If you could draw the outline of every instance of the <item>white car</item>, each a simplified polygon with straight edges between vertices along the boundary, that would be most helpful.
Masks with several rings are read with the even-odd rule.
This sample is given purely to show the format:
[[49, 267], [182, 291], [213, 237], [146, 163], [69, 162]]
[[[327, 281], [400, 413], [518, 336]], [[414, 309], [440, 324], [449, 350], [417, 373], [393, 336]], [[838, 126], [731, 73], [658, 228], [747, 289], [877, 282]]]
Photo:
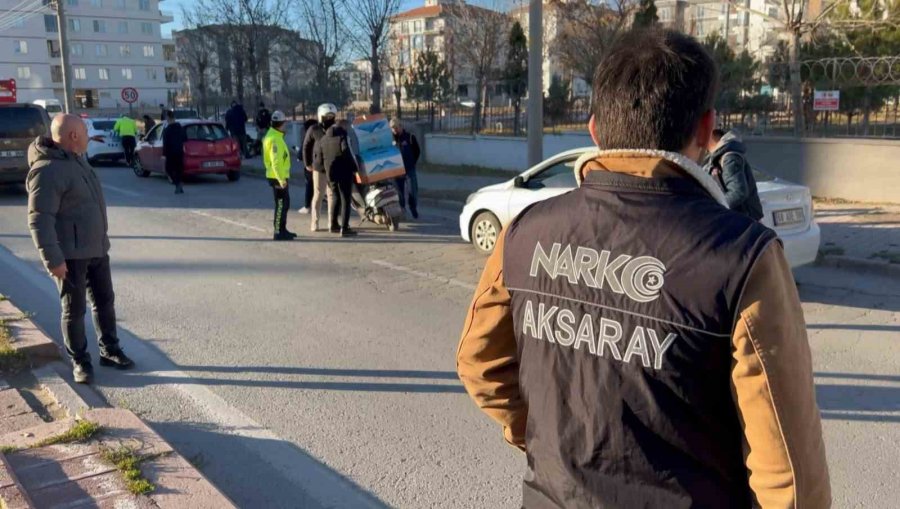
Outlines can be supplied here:
[[118, 161], [124, 159], [124, 150], [122, 146], [121, 138], [113, 132], [113, 127], [118, 119], [115, 118], [85, 118], [84, 121], [88, 129], [88, 135], [90, 139], [88, 146], [87, 153], [88, 160], [93, 164], [99, 161]]
[[[460, 228], [462, 239], [473, 244], [478, 251], [486, 254], [492, 252], [501, 229], [511, 222], [524, 208], [536, 202], [560, 195], [575, 189], [577, 185], [574, 172], [574, 164], [581, 155], [597, 148], [581, 148], [563, 152], [544, 161], [508, 181], [480, 189], [469, 196], [460, 216]], [[820, 241], [820, 229], [813, 219], [812, 201], [809, 188], [784, 181], [756, 171], [758, 189], [764, 212], [763, 224], [775, 231], [784, 243], [786, 254], [792, 268], [811, 263], [817, 258]]]

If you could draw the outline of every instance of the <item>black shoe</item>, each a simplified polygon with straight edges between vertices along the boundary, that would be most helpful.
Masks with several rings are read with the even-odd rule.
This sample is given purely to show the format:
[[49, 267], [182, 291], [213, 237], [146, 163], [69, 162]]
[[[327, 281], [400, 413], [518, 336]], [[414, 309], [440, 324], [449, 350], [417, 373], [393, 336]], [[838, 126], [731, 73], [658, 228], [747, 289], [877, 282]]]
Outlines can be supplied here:
[[292, 238], [293, 239], [297, 238], [297, 234], [293, 232], [289, 231], [285, 231], [284, 234]]
[[120, 349], [106, 353], [105, 354], [101, 353], [99, 363], [101, 366], [110, 367], [114, 367], [118, 369], [124, 370], [132, 368], [134, 366], [134, 362]]
[[273, 236], [273, 240], [278, 241], [291, 241], [295, 239], [297, 235], [292, 235], [285, 232], [283, 233], [278, 233]]
[[341, 229], [337, 227], [332, 227], [329, 229], [330, 233], [338, 234], [341, 233]]
[[340, 232], [341, 237], [347, 237], [356, 236], [357, 232], [355, 230], [348, 228], [344, 229], [343, 228]]
[[73, 369], [73, 376], [75, 383], [84, 384], [89, 384], [93, 382], [93, 368], [89, 361], [80, 363], [76, 362]]
[[181, 185], [177, 185], [175, 190], [175, 194], [184, 194], [184, 191]]
[[420, 218], [419, 217], [418, 211], [414, 209], [411, 209], [411, 213], [413, 218], [416, 219]]

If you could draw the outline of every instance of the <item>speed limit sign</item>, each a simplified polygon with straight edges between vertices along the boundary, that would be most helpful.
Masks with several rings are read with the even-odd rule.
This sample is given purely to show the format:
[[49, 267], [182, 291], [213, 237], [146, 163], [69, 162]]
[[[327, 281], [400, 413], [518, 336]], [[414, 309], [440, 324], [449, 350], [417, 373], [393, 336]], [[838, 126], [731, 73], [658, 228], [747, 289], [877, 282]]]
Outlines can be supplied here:
[[121, 93], [121, 97], [126, 103], [131, 104], [137, 102], [139, 96], [138, 92], [135, 88], [127, 87], [122, 89]]

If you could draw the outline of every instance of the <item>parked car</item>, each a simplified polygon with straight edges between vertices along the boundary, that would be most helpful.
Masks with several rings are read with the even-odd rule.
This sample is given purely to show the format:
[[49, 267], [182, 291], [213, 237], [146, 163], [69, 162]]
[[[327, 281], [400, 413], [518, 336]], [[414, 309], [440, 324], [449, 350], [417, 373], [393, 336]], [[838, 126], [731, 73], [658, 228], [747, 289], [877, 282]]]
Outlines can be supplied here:
[[88, 133], [90, 140], [88, 145], [87, 154], [88, 161], [92, 164], [102, 161], [118, 161], [124, 159], [124, 151], [120, 137], [112, 131], [117, 119], [113, 118], [85, 118], [84, 121], [88, 129]]
[[[187, 140], [184, 145], [185, 156], [184, 175], [213, 174], [223, 174], [231, 181], [237, 181], [240, 177], [241, 160], [238, 145], [227, 133], [222, 124], [205, 120], [183, 120], [178, 123], [184, 126]], [[165, 124], [157, 124], [138, 143], [133, 170], [138, 177], [147, 177], [152, 173], [165, 174], [165, 161], [163, 157], [162, 131]]]
[[33, 101], [33, 104], [43, 107], [47, 112], [50, 118], [52, 119], [56, 116], [63, 113], [63, 109], [61, 103], [58, 99], [40, 99]]
[[[577, 187], [574, 171], [574, 164], [581, 155], [596, 148], [582, 148], [563, 152], [544, 161], [508, 181], [480, 189], [469, 196], [460, 216], [460, 228], [462, 239], [472, 243], [477, 250], [486, 254], [493, 251], [500, 231], [525, 208], [533, 203], [566, 193]], [[792, 268], [811, 263], [816, 259], [820, 242], [820, 229], [813, 219], [812, 199], [809, 188], [772, 177], [755, 169], [759, 193], [765, 214], [762, 223], [775, 231], [784, 243], [786, 254]]]
[[175, 108], [173, 109], [176, 120], [194, 119], [199, 120], [201, 118], [197, 110], [188, 108]]
[[49, 131], [50, 119], [45, 109], [37, 104], [0, 104], [0, 184], [20, 184], [25, 182], [29, 168], [27, 158], [28, 147], [36, 137], [46, 135]]

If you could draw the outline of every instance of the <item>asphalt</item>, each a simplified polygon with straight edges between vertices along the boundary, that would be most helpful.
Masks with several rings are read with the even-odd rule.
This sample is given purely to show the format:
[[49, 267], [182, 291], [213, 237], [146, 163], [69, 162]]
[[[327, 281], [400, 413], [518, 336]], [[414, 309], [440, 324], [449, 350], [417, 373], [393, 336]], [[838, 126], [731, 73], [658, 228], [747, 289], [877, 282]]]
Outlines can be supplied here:
[[[134, 410], [241, 507], [518, 507], [524, 457], [504, 444], [498, 428], [474, 408], [456, 378], [454, 356], [462, 321], [484, 259], [459, 240], [454, 212], [425, 208], [422, 221], [403, 225], [398, 234], [370, 226], [354, 241], [308, 232], [308, 217], [292, 212], [288, 225], [302, 236], [294, 243], [271, 243], [271, 191], [263, 180], [245, 179], [233, 184], [212, 176], [186, 185], [186, 195], [176, 196], [163, 178], [138, 179], [125, 168], [101, 168], [100, 172], [110, 209], [110, 231], [119, 323], [125, 349], [136, 358], [140, 369], [127, 373], [98, 368], [97, 389], [110, 404]], [[900, 453], [900, 342], [900, 286], [894, 281], [814, 267], [797, 271], [809, 328], [837, 507], [893, 507], [900, 482], [895, 465]], [[23, 190], [0, 187], [0, 289], [57, 340], [61, 340], [55, 286], [42, 271], [27, 231]], [[295, 210], [302, 199], [302, 186], [292, 189]]]

